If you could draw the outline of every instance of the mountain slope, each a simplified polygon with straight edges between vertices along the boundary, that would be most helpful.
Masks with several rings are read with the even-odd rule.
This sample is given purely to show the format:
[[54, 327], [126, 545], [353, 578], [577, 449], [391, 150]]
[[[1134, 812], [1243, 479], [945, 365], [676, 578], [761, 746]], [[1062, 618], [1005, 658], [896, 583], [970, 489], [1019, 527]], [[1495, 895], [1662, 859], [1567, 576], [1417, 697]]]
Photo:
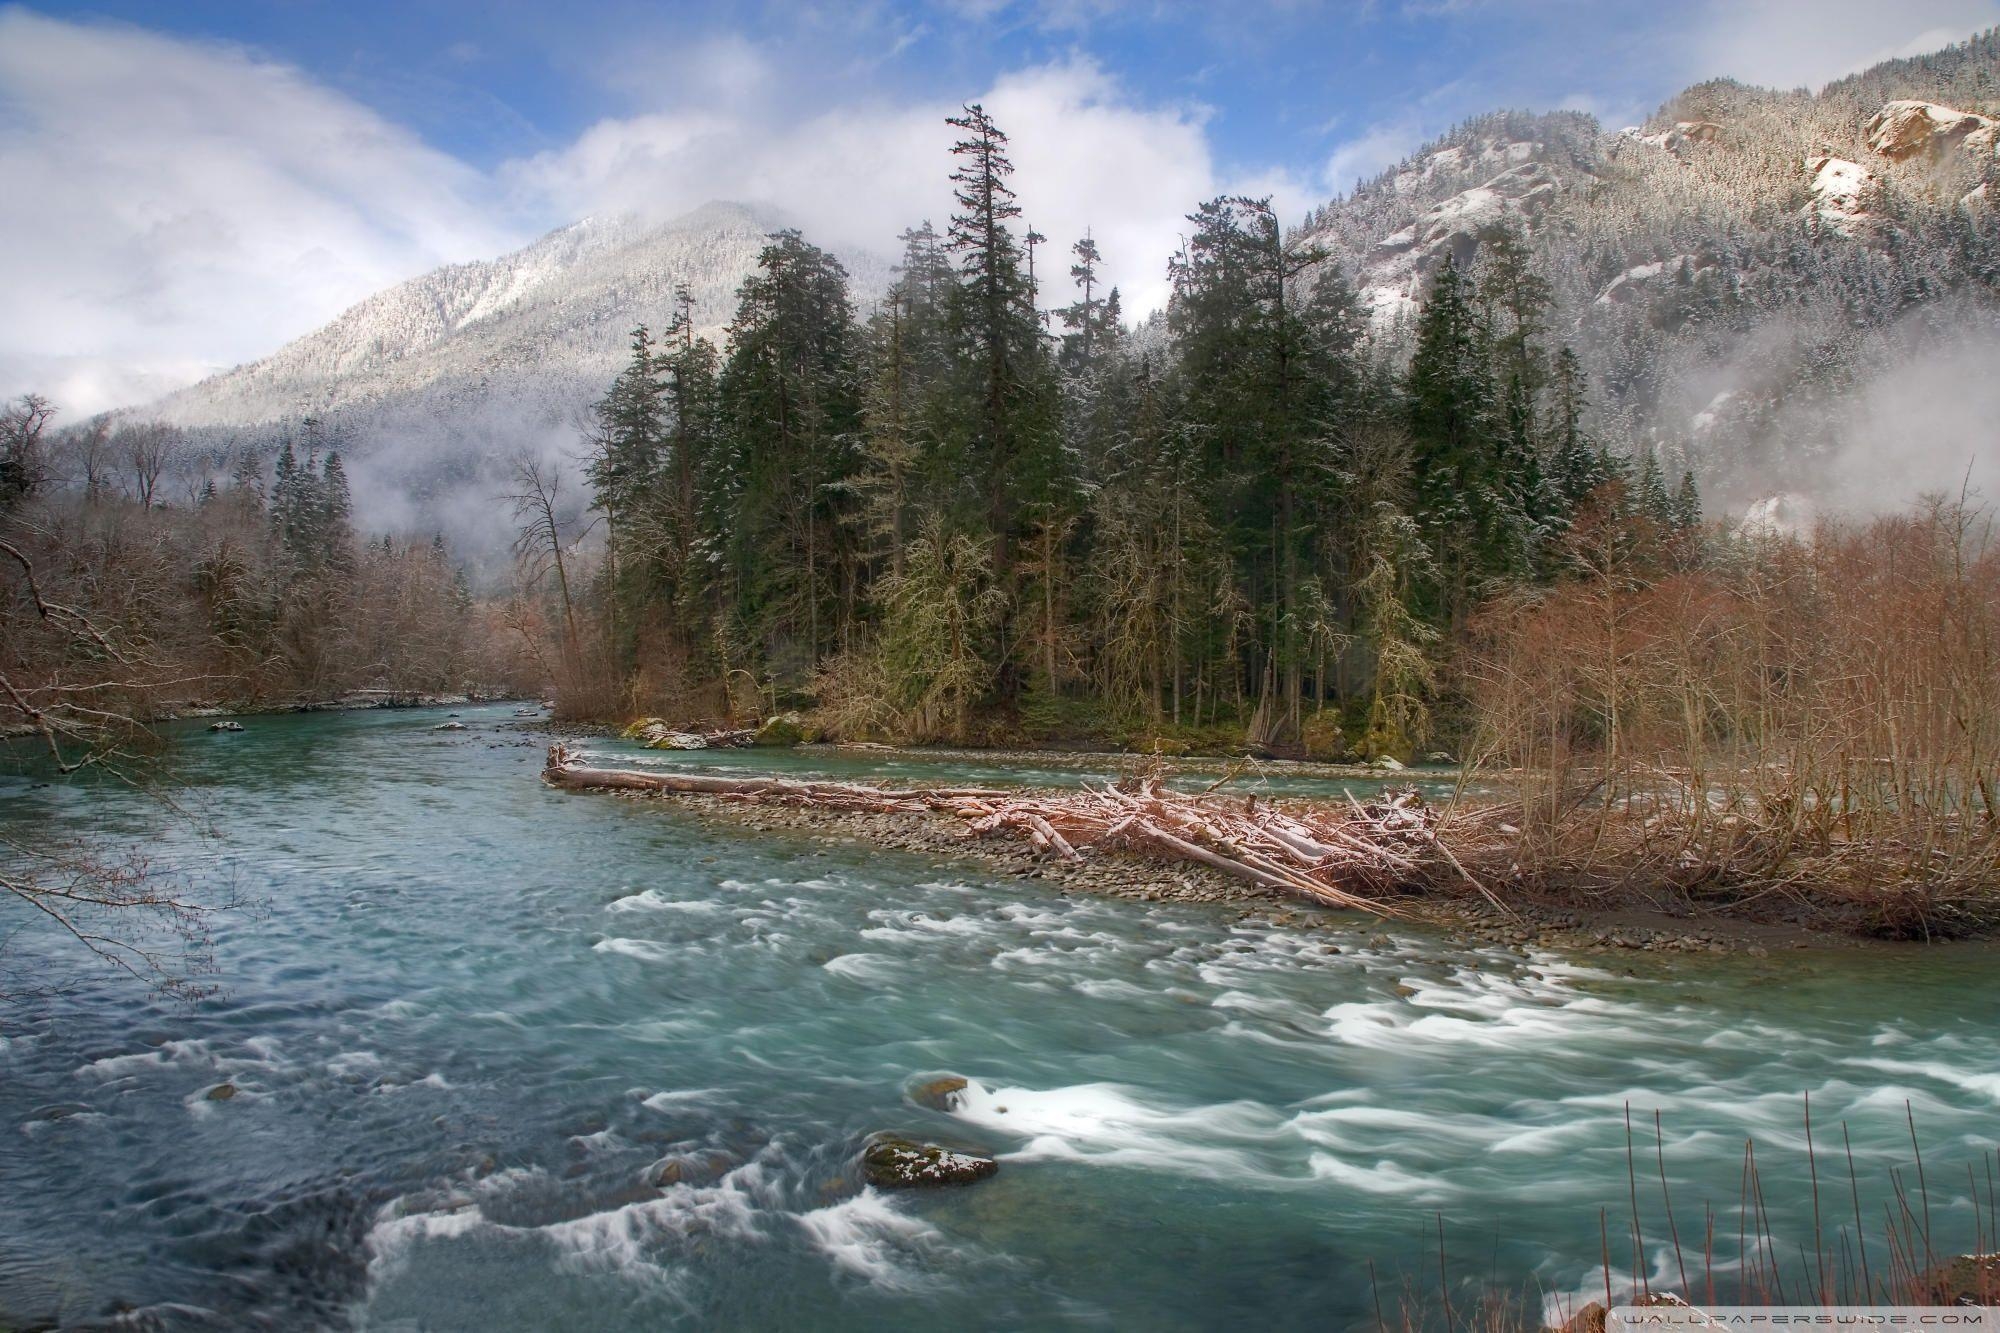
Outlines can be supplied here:
[[[376, 526], [441, 523], [472, 535], [485, 523], [508, 459], [522, 450], [574, 449], [580, 415], [619, 371], [634, 325], [667, 326], [676, 284], [687, 283], [701, 332], [719, 342], [736, 305], [735, 293], [778, 219], [739, 205], [714, 203], [662, 225], [627, 217], [585, 219], [492, 261], [450, 265], [384, 290], [265, 359], [218, 374], [131, 414], [176, 423], [217, 457], [240, 446], [267, 450], [305, 415], [321, 416], [348, 453], [359, 505]], [[844, 255], [860, 297], [887, 287], [887, 263], [866, 254]], [[462, 526], [450, 522], [455, 508], [478, 509]]]
[[[1525, 238], [1552, 291], [1546, 345], [1575, 347], [1592, 381], [1594, 430], [1619, 448], [1658, 448], [1670, 468], [1695, 467], [1713, 498], [1740, 504], [1780, 489], [1866, 503], [1971, 476], [2000, 494], [2000, 454], [1989, 424], [2000, 411], [2000, 317], [2000, 30], [1930, 56], [1886, 63], [1811, 95], [1716, 81], [1687, 89], [1645, 124], [1611, 133], [1583, 113], [1498, 113], [1473, 120], [1308, 218], [1302, 234], [1325, 246], [1362, 295], [1381, 343], [1404, 348], [1421, 298], [1443, 257], [1476, 266], [1483, 246], [1501, 228]], [[616, 374], [633, 324], [665, 325], [675, 283], [691, 286], [698, 320], [718, 342], [774, 218], [737, 205], [713, 204], [667, 224], [589, 218], [491, 262], [448, 266], [385, 291], [269, 357], [182, 390], [143, 412], [185, 426], [217, 456], [244, 445], [268, 451], [289, 423], [311, 413], [335, 422], [370, 522], [487, 529], [505, 460], [522, 450], [574, 449], [580, 415]], [[843, 254], [862, 303], [888, 285], [886, 260]]]
[[1444, 256], [1475, 266], [1482, 244], [1501, 228], [1526, 239], [1552, 289], [1548, 342], [1576, 348], [1595, 387], [1598, 432], [1624, 447], [1651, 447], [1703, 473], [1712, 494], [1737, 502], [1779, 487], [1852, 503], [1878, 502], [1884, 484], [1901, 500], [1917, 486], [1956, 484], [1969, 464], [2000, 491], [1991, 420], [2000, 419], [2000, 393], [1975, 366], [2000, 354], [2000, 166], [1994, 126], [2000, 119], [2000, 31], [1943, 52], [1887, 63], [1810, 95], [1712, 81], [1681, 93], [1646, 124], [1609, 134], [1581, 113], [1502, 113], [1473, 120], [1309, 218], [1306, 233], [1330, 250], [1360, 291], [1382, 338], [1406, 341], [1417, 303]]

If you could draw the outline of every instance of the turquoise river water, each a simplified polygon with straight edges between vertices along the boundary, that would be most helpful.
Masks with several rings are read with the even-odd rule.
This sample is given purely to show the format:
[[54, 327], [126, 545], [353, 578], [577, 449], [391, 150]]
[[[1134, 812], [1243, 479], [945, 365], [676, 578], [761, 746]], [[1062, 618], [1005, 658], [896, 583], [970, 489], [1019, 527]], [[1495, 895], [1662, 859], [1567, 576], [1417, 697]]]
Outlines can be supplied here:
[[[547, 790], [536, 778], [546, 740], [492, 707], [460, 709], [467, 730], [439, 732], [436, 711], [250, 718], [242, 735], [189, 728], [177, 746], [193, 809], [219, 831], [205, 840], [142, 795], [0, 775], [0, 821], [15, 838], [83, 832], [148, 840], [158, 864], [247, 903], [218, 928], [219, 997], [188, 1007], [89, 971], [63, 996], [0, 1007], [0, 1323], [226, 1328], [1364, 1328], [1406, 1285], [1464, 1303], [1485, 1283], [1548, 1296], [1601, 1290], [1599, 1208], [1609, 1208], [1615, 1281], [1631, 1268], [1625, 1107], [1638, 1127], [1644, 1265], [1658, 1278], [1675, 1268], [1652, 1154], [1655, 1109], [1687, 1261], [1697, 1264], [1708, 1202], [1723, 1271], [1735, 1261], [1739, 1160], [1755, 1138], [1777, 1254], [1813, 1242], [1801, 1095], [1821, 1137], [1826, 1235], [1852, 1222], [1845, 1169], [1824, 1152], [1846, 1123], [1875, 1247], [1891, 1174], [1911, 1157], [1906, 1103], [1921, 1133], [1937, 1245], [1969, 1248], [1978, 1230], [1966, 1172], [1991, 1151], [2000, 1096], [2000, 977], [1986, 948], [1888, 948], [1720, 957], [1584, 956], [1461, 947], [1434, 933], [1329, 915], [1318, 929], [1280, 928], [1239, 909], [1099, 900], [862, 845], [748, 831], [725, 838], [659, 804]], [[1000, 1174], [965, 1189], [886, 1194], [851, 1183], [859, 1143], [885, 1129], [995, 1153]], [[863, 774], [881, 760], [796, 754], [646, 755], [600, 740], [591, 753], [647, 761]], [[0, 962], [32, 972], [55, 942], [0, 905]], [[1077, 775], [898, 761], [901, 775], [1072, 782]], [[912, 1082], [946, 1073], [972, 1080], [953, 1111], [909, 1101]]]

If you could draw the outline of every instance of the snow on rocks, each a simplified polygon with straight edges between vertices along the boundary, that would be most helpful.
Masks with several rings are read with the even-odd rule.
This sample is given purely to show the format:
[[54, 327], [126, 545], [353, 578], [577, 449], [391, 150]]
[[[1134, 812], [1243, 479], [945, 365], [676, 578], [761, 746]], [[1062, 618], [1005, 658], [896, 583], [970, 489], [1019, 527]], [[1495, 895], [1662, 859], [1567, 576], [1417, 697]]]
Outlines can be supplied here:
[[1677, 157], [1684, 157], [1696, 146], [1713, 144], [1720, 141], [1723, 129], [1717, 122], [1705, 121], [1682, 121], [1667, 129], [1648, 134], [1635, 127], [1629, 127], [1620, 132], [1620, 138], [1661, 149]]
[[867, 1144], [862, 1154], [862, 1169], [869, 1184], [884, 1188], [897, 1188], [969, 1184], [991, 1176], [998, 1171], [998, 1163], [991, 1158], [888, 1135], [878, 1135]]
[[1870, 207], [1879, 195], [1881, 187], [1878, 178], [1866, 168], [1850, 160], [1825, 154], [1808, 161], [1807, 170], [1813, 175], [1809, 188], [1812, 198], [1802, 212], [1823, 228], [1842, 236], [1852, 237], [1867, 231], [1875, 221]]
[[1478, 172], [1493, 172], [1532, 161], [1542, 146], [1537, 142], [1519, 140], [1491, 140], [1475, 145], [1450, 145], [1425, 154], [1392, 177], [1391, 187], [1398, 196], [1416, 193], [1437, 181]]
[[1470, 262], [1484, 238], [1503, 227], [1525, 228], [1553, 202], [1561, 188], [1552, 173], [1539, 162], [1527, 161], [1501, 172], [1484, 183], [1458, 193], [1432, 206], [1415, 222], [1379, 241], [1365, 262], [1358, 287], [1374, 318], [1385, 321], [1416, 301], [1428, 277], [1448, 254], [1458, 265]]
[[1668, 259], [1637, 265], [1615, 276], [1594, 301], [1599, 306], [1620, 305], [1640, 298], [1662, 279], [1673, 280], [1684, 272], [1692, 279], [1698, 280], [1715, 272], [1715, 266], [1693, 255], [1684, 254]]
[[2000, 122], [1985, 116], [1919, 100], [1903, 99], [1887, 102], [1865, 127], [1869, 149], [1896, 162], [1927, 153], [1938, 157], [1955, 145], [1978, 156], [1993, 156], [1999, 150]]

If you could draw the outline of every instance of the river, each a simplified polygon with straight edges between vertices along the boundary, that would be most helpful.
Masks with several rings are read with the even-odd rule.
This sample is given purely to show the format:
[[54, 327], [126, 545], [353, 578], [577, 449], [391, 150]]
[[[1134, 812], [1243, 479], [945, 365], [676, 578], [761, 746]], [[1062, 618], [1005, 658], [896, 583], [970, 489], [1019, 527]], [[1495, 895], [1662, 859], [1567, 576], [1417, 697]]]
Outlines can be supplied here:
[[[139, 1309], [166, 1327], [565, 1328], [1372, 1328], [1371, 1262], [1386, 1303], [1407, 1284], [1435, 1294], [1440, 1223], [1455, 1303], [1485, 1283], [1560, 1293], [1600, 1290], [1600, 1207], [1607, 1208], [1615, 1268], [1631, 1269], [1625, 1107], [1636, 1129], [1646, 1268], [1673, 1271], [1651, 1133], [1657, 1108], [1686, 1263], [1698, 1268], [1708, 1201], [1721, 1265], [1734, 1259], [1740, 1156], [1754, 1136], [1778, 1253], [1813, 1242], [1801, 1095], [1811, 1093], [1828, 1238], [1852, 1216], [1838, 1126], [1848, 1127], [1878, 1268], [1889, 1173], [1911, 1158], [1906, 1102], [1922, 1136], [1934, 1234], [1967, 1249], [1975, 1232], [1965, 1169], [1990, 1153], [2000, 1095], [2000, 977], [1984, 947], [1779, 951], [1767, 957], [1576, 956], [1459, 947], [1432, 933], [1333, 916], [1324, 929], [1279, 928], [1239, 909], [1087, 898], [862, 845], [752, 832], [725, 838], [660, 804], [551, 791], [536, 780], [546, 740], [489, 706], [459, 710], [467, 729], [438, 732], [436, 711], [249, 718], [241, 735], [185, 730], [178, 762], [210, 840], [133, 792], [0, 775], [0, 820], [18, 837], [77, 831], [149, 839], [157, 864], [250, 905], [219, 920], [220, 996], [190, 1008], [88, 970], [65, 996], [0, 1011], [0, 1320], [81, 1323]], [[889, 1194], [848, 1184], [858, 1143], [885, 1129], [996, 1153], [1000, 1174], [969, 1188]], [[881, 760], [734, 753], [654, 761], [858, 772]], [[912, 1081], [945, 1073], [973, 1081], [954, 1112], [923, 1109], [906, 1097]], [[18, 969], [54, 941], [25, 932], [4, 955]], [[954, 764], [950, 777], [1019, 781], [1019, 771]], [[592, 755], [638, 757], [604, 740]]]

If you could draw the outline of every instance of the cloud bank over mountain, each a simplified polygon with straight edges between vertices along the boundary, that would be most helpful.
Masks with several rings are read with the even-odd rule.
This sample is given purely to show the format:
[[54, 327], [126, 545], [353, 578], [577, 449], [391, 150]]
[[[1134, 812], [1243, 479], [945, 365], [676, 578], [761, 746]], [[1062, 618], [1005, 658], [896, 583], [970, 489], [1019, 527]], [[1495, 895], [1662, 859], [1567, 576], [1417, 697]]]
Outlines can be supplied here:
[[[238, 38], [205, 31], [180, 14], [125, 5], [135, 22], [61, 20], [21, 8], [0, 9], [0, 167], [16, 205], [0, 215], [0, 283], [13, 316], [0, 330], [0, 396], [39, 389], [73, 416], [137, 401], [272, 350], [392, 283], [449, 262], [489, 258], [589, 213], [675, 216], [715, 198], [772, 208], [835, 246], [889, 249], [902, 226], [947, 212], [945, 117], [963, 100], [983, 99], [1012, 135], [1027, 217], [1061, 249], [1089, 228], [1135, 312], [1164, 297], [1164, 267], [1195, 201], [1225, 190], [1274, 194], [1289, 217], [1394, 162], [1467, 115], [1501, 105], [1572, 106], [1616, 121], [1702, 76], [1815, 84], [1899, 51], [1932, 48], [2000, 19], [2000, 0], [1915, 0], [1893, 7], [1847, 0], [1713, 0], [1690, 9], [1556, 0], [1230, 6], [985, 0], [973, 6], [877, 5], [839, 14], [751, 4], [704, 28], [686, 14], [634, 9], [504, 16], [444, 10], [394, 25], [423, 67], [383, 65], [395, 52], [353, 50], [366, 15], [271, 53], [284, 21], [338, 23], [342, 15], [263, 15]], [[507, 101], [562, 82], [593, 90], [595, 112], [545, 127]], [[487, 72], [488, 84], [428, 80], [434, 67]]]

